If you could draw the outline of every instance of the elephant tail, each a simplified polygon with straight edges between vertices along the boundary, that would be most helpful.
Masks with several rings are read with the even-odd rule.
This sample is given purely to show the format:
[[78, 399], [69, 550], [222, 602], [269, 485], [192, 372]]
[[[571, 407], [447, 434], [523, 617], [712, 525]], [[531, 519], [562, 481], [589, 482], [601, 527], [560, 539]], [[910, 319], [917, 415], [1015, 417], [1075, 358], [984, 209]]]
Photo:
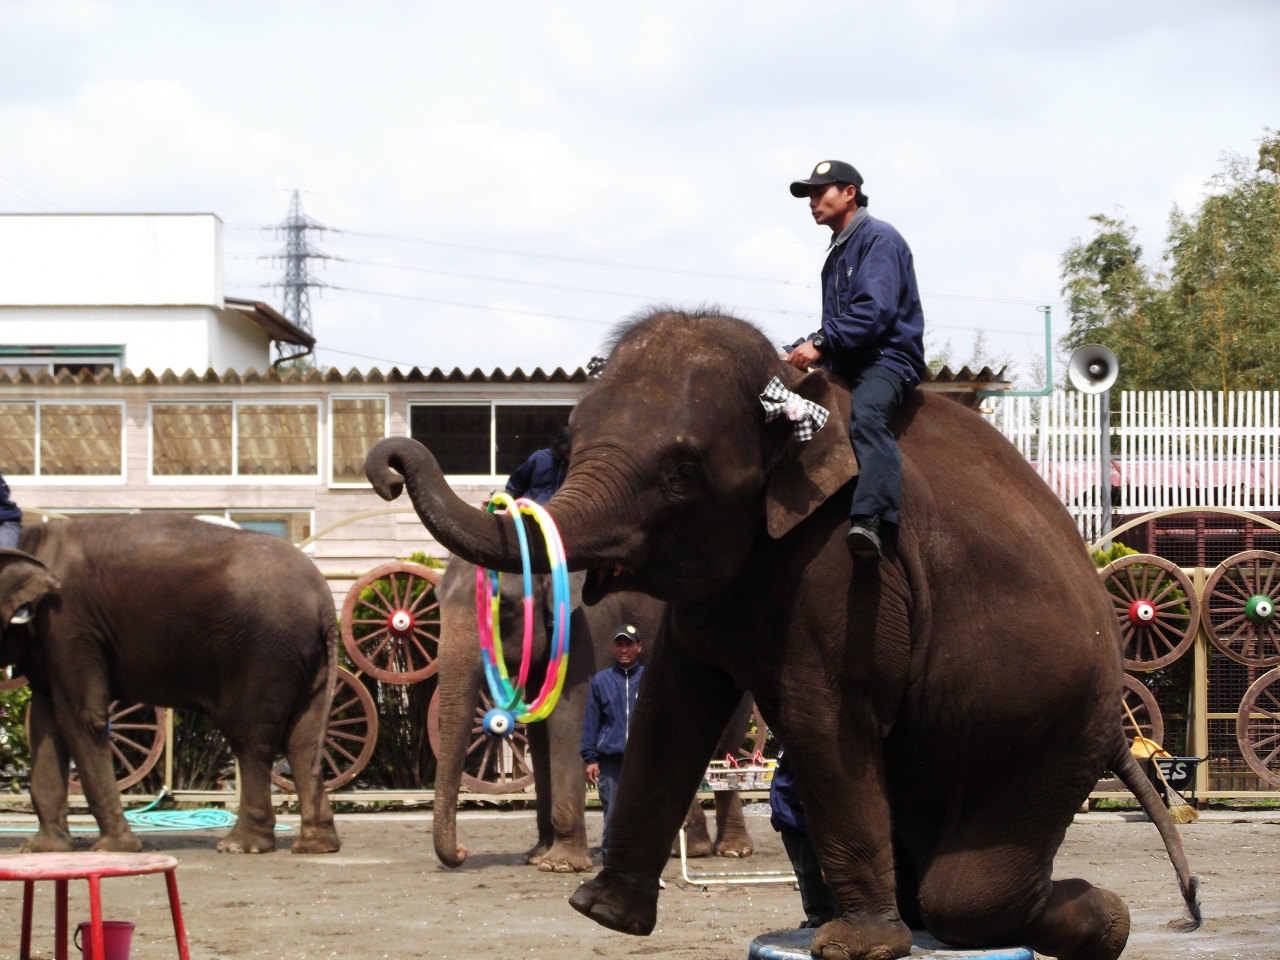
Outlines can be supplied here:
[[340, 637], [338, 624], [330, 606], [329, 615], [325, 620], [325, 639], [327, 662], [327, 690], [325, 700], [324, 716], [326, 720], [326, 729], [321, 731], [313, 763], [313, 774], [323, 779], [323, 761], [325, 749], [328, 720], [331, 716], [333, 699], [335, 694], [338, 677], [338, 668]]
[[1191, 919], [1183, 926], [1186, 931], [1198, 929], [1202, 922], [1201, 909], [1198, 899], [1199, 877], [1190, 873], [1180, 835], [1172, 816], [1148, 778], [1143, 772], [1124, 739], [1119, 737], [1109, 764], [1110, 768], [1136, 797], [1149, 818], [1157, 827], [1177, 876], [1180, 888]]

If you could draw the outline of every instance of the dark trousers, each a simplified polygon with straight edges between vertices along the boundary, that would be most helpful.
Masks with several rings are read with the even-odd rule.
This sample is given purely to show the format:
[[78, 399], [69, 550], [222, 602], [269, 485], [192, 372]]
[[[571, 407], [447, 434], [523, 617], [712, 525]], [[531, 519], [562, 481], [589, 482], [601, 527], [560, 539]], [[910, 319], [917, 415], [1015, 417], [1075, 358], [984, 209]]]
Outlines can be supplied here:
[[906, 385], [901, 376], [887, 366], [875, 365], [855, 371], [836, 370], [851, 383], [850, 439], [860, 467], [850, 509], [851, 516], [876, 516], [895, 525], [899, 522], [902, 471], [900, 454], [889, 424], [892, 417], [905, 397]]
[[601, 848], [602, 857], [606, 855], [609, 844], [611, 814], [621, 772], [623, 756], [599, 756], [599, 770], [598, 791], [603, 810], [604, 821]]
[[834, 895], [823, 879], [820, 863], [807, 833], [784, 828], [780, 832], [785, 848], [797, 878], [806, 919], [801, 928], [817, 928], [831, 920], [840, 912]]

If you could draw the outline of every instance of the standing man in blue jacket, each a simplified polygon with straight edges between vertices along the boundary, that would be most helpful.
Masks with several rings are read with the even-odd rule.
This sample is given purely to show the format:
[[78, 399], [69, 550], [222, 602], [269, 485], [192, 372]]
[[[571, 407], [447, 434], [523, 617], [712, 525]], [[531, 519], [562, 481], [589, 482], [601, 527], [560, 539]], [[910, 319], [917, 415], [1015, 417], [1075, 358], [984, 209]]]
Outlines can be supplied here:
[[12, 500], [9, 488], [3, 476], [0, 474], [0, 548], [17, 549], [21, 527], [22, 511]]
[[624, 623], [615, 631], [613, 643], [615, 663], [595, 675], [591, 681], [583, 728], [580, 751], [585, 767], [587, 783], [597, 785], [604, 814], [604, 825], [601, 845], [602, 857], [607, 854], [612, 803], [620, 777], [624, 751], [628, 740], [630, 720], [634, 712], [643, 666], [638, 663], [642, 648], [642, 641], [634, 624]]
[[527, 497], [544, 506], [563, 483], [567, 474], [570, 456], [570, 432], [567, 426], [562, 428], [554, 444], [549, 448], [537, 450], [519, 467], [510, 476], [505, 488], [507, 493], [513, 497]]
[[791, 183], [792, 196], [807, 198], [815, 222], [832, 230], [832, 241], [821, 275], [823, 299], [822, 328], [791, 348], [785, 359], [802, 370], [822, 362], [851, 385], [851, 441], [859, 463], [859, 474], [853, 495], [848, 546], [856, 558], [877, 559], [884, 555], [885, 524], [898, 525], [901, 494], [901, 458], [889, 424], [894, 413], [924, 376], [923, 317], [911, 250], [893, 226], [869, 216], [862, 175], [847, 162], [835, 160], [818, 162], [809, 178]]

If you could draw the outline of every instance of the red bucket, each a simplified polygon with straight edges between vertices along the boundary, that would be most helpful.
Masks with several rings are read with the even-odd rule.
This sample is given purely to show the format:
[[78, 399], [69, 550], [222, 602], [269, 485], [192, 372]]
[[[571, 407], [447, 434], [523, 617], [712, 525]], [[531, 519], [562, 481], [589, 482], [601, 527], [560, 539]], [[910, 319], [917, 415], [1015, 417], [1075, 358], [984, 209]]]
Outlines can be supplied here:
[[81, 950], [84, 960], [129, 960], [131, 940], [135, 926], [134, 922], [104, 920], [101, 924], [103, 933], [104, 957], [99, 959], [95, 955], [92, 941], [91, 922], [87, 921], [78, 924], [74, 940], [77, 947]]

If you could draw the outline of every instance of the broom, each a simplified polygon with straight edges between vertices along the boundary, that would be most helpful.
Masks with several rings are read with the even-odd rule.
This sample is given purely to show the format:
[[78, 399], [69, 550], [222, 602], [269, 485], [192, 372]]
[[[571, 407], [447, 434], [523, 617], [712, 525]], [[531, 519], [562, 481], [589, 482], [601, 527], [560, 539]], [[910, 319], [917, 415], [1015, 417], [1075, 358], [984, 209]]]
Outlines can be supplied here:
[[1155, 746], [1153, 742], [1142, 736], [1141, 729], [1129, 706], [1122, 698], [1122, 705], [1136, 732], [1135, 741], [1140, 741], [1147, 752], [1149, 759], [1166, 789], [1166, 796], [1171, 817], [1175, 823], [1181, 825], [1198, 820], [1198, 813], [1169, 783], [1162, 768], [1155, 758]]

